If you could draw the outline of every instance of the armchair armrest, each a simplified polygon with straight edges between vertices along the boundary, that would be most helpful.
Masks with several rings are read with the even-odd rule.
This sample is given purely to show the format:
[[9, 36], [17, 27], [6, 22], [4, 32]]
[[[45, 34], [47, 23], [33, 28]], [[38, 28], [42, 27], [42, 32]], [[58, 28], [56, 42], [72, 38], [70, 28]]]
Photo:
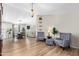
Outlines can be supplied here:
[[70, 45], [69, 42], [71, 41], [67, 40], [63, 40], [63, 46], [66, 47]]

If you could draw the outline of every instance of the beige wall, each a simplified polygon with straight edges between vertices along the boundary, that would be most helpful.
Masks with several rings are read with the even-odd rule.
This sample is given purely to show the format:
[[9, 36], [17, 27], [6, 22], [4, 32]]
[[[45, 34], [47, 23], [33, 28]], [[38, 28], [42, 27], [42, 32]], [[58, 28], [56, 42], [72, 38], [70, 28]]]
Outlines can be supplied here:
[[[51, 29], [54, 25], [60, 32], [65, 32], [72, 33], [72, 35], [71, 46], [75, 48], [79, 48], [79, 12], [72, 12], [74, 13], [69, 12], [71, 13], [67, 13], [56, 15], [50, 15], [52, 16], [48, 15], [44, 16], [46, 15], [41, 16], [43, 17], [43, 31], [44, 31], [46, 36], [47, 36], [48, 28], [51, 27]], [[39, 17], [38, 15], [37, 20]]]

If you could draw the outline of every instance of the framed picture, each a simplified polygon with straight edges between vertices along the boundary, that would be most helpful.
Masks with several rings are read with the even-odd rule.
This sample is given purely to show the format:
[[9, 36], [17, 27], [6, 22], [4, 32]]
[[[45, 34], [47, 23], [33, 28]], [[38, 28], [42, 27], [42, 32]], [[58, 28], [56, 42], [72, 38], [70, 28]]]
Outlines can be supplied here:
[[39, 17], [39, 20], [42, 20], [42, 17]]
[[27, 26], [27, 29], [30, 29], [30, 26]]
[[39, 23], [42, 23], [42, 21], [39, 21]]

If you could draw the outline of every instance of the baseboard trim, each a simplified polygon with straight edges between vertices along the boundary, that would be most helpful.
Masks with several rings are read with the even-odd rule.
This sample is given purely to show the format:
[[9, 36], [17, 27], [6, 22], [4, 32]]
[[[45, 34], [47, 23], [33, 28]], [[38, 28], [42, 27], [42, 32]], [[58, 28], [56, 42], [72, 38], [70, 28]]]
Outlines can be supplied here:
[[69, 47], [79, 49], [79, 47], [75, 46], [71, 46]]

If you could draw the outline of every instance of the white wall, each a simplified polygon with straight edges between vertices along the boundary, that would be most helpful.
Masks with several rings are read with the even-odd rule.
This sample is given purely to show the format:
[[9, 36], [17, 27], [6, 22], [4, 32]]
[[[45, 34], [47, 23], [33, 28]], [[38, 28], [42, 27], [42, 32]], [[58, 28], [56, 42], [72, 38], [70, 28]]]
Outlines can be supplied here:
[[[79, 12], [78, 12], [74, 11], [76, 12], [71, 13], [73, 12], [70, 12], [62, 14], [57, 15], [53, 15], [49, 16], [51, 15], [45, 15], [47, 16], [44, 15], [42, 16], [43, 20], [43, 29], [45, 33], [46, 37], [47, 35], [47, 34], [49, 26], [51, 27], [51, 28], [55, 26], [60, 32], [65, 32], [72, 33], [72, 35], [71, 46], [75, 48], [79, 48]], [[39, 17], [38, 15], [38, 17], [37, 20]]]

